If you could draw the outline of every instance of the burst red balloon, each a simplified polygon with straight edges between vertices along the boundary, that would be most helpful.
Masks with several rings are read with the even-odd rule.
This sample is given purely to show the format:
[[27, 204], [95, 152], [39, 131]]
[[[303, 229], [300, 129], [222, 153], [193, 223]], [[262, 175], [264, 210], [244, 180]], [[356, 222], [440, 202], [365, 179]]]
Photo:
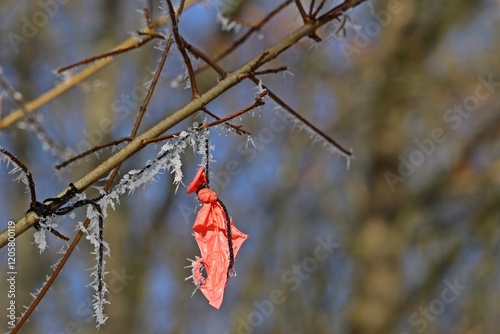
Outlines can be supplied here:
[[[194, 179], [187, 188], [188, 194], [198, 192], [198, 197], [203, 206], [199, 211], [193, 227], [195, 238], [201, 253], [201, 257], [193, 261], [193, 280], [198, 289], [200, 289], [211, 305], [218, 309], [222, 303], [223, 299], [223, 294], [227, 284], [229, 276], [230, 254], [228, 243], [228, 237], [225, 212], [218, 200], [215, 192], [208, 188], [202, 188], [207, 184], [207, 179], [204, 167], [201, 167]], [[233, 252], [235, 259], [241, 246], [248, 236], [237, 229], [234, 225], [231, 218], [230, 222]], [[201, 275], [202, 266], [206, 271], [206, 278]]]

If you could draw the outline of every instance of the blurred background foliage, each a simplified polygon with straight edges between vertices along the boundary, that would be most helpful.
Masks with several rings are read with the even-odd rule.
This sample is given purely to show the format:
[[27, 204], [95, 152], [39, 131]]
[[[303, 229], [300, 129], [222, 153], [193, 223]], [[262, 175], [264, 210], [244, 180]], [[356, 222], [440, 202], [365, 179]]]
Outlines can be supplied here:
[[[105, 238], [111, 244], [112, 256], [107, 265], [111, 304], [105, 308], [110, 318], [100, 333], [495, 333], [499, 326], [500, 274], [499, 267], [500, 169], [500, 97], [500, 13], [498, 0], [454, 0], [434, 1], [384, 0], [366, 2], [348, 13], [345, 37], [332, 35], [333, 25], [318, 32], [324, 41], [318, 45], [306, 38], [279, 57], [273, 65], [288, 65], [293, 76], [278, 74], [263, 77], [264, 83], [308, 119], [345, 146], [353, 149], [355, 157], [348, 170], [344, 159], [311, 142], [307, 133], [277, 118], [273, 103], [238, 121], [252, 133], [257, 148], [245, 148], [246, 138], [222, 128], [212, 130], [215, 188], [228, 207], [237, 227], [249, 235], [236, 262], [237, 277], [229, 281], [221, 310], [212, 309], [200, 293], [191, 296], [194, 286], [183, 278], [190, 276], [187, 259], [199, 254], [190, 230], [195, 217], [196, 200], [181, 187], [175, 194], [171, 175], [164, 175], [149, 188], [122, 199], [120, 207], [106, 219]], [[143, 25], [141, 1], [0, 1], [0, 63], [5, 77], [30, 101], [61, 81], [53, 69], [109, 50]], [[121, 56], [90, 79], [36, 111], [46, 129], [61, 145], [77, 150], [128, 135], [138, 107], [122, 118], [111, 107], [123, 95], [139, 94], [161, 54], [152, 43]], [[83, 239], [56, 282], [21, 333], [95, 333], [87, 268], [94, 265], [89, 245]], [[0, 131], [0, 144], [16, 154], [34, 173], [39, 198], [49, 198], [99, 164], [112, 151], [105, 151], [56, 176], [53, 167], [57, 159], [20, 122]], [[49, 236], [49, 250], [39, 255], [30, 232], [17, 238], [17, 311], [32, 301], [30, 293], [38, 289], [58, 257], [62, 241]], [[206, 1], [184, 11], [180, 28], [186, 39], [209, 54], [214, 54], [244, 32], [221, 32], [213, 2]], [[301, 19], [292, 3], [236, 52], [220, 63], [230, 72], [301, 25]], [[189, 101], [191, 90], [171, 87], [171, 82], [183, 71], [177, 50], [170, 58], [141, 128], [145, 130]], [[4, 165], [0, 177], [0, 226], [3, 231], [9, 221], [21, 218], [29, 204], [23, 185], [14, 183]], [[252, 103], [256, 90], [252, 82], [244, 82], [207, 106], [221, 117]], [[247, 0], [230, 9], [232, 15], [255, 23], [280, 3], [276, 1]], [[34, 23], [45, 3], [57, 3], [57, 12], [26, 41], [14, 47], [8, 33], [22, 34], [27, 21]], [[160, 149], [152, 145], [126, 162], [121, 171], [142, 167]], [[187, 151], [184, 157], [185, 184], [190, 182], [201, 159]], [[216, 84], [217, 77], [210, 69], [197, 77], [202, 92]], [[61, 232], [74, 236], [75, 221], [62, 222]], [[181, 130], [202, 119], [199, 115], [172, 130]], [[0, 250], [2, 274], [6, 271], [6, 249]], [[113, 121], [112, 131], [101, 129], [103, 118]], [[3, 101], [3, 115], [13, 109], [11, 103]], [[153, 18], [163, 15], [154, 0]], [[1, 274], [0, 291], [7, 291], [6, 279]], [[0, 308], [5, 313], [7, 299], [2, 292]], [[340, 1], [326, 1], [329, 8]], [[76, 218], [84, 219], [83, 209]]]

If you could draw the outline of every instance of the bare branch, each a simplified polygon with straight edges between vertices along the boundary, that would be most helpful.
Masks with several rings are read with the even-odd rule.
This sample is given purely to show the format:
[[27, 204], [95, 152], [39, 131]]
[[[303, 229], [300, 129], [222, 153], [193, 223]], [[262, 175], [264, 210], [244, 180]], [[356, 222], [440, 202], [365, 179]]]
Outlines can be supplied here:
[[304, 6], [303, 8], [302, 4], [300, 0], [295, 0], [295, 3], [298, 9], [299, 13], [301, 16], [304, 23], [309, 23], [310, 21], [310, 19], [305, 11]]
[[315, 0], [311, 0], [309, 8], [308, 15], [309, 17], [313, 17], [312, 15], [314, 10], [315, 2]]
[[91, 63], [104, 58], [113, 57], [141, 47], [156, 38], [165, 39], [164, 36], [156, 32], [153, 22], [151, 20], [148, 9], [144, 9], [144, 13], [149, 31], [138, 31], [138, 36], [146, 36], [146, 38], [136, 41], [136, 43], [130, 46], [123, 48], [116, 49], [106, 53], [100, 55], [87, 58], [77, 62], [58, 69], [57, 72], [61, 73], [73, 68], [86, 64]]
[[258, 75], [273, 74], [285, 71], [287, 71], [290, 69], [286, 66], [280, 66], [282, 67], [268, 69], [259, 71], [256, 71], [252, 73], [250, 74], [256, 76]]
[[32, 128], [37, 135], [40, 140], [50, 148], [54, 154], [62, 156], [66, 156], [67, 154], [66, 150], [53, 139], [44, 128], [37, 119], [27, 112], [27, 108], [22, 95], [18, 92], [6, 81], [4, 77], [0, 73], [0, 84], [4, 89], [8, 96], [19, 109], [25, 116], [28, 123]]
[[60, 169], [65, 167], [72, 163], [98, 151], [111, 146], [115, 146], [126, 141], [130, 141], [133, 139], [130, 137], [124, 137], [105, 144], [96, 146], [73, 157], [61, 163], [57, 164], [54, 168], [56, 169]]
[[[348, 157], [352, 157], [352, 152], [348, 150], [343, 147], [332, 138], [319, 129], [313, 124], [306, 119], [294, 110], [286, 103], [264, 85], [262, 87], [268, 91], [269, 97], [273, 99], [277, 103], [285, 110], [311, 129], [312, 131], [316, 133], [326, 141], [331, 144]], [[259, 85], [259, 80], [253, 75], [249, 75], [249, 79], [252, 80], [255, 84]]]
[[36, 193], [35, 184], [31, 173], [25, 165], [15, 156], [5, 149], [1, 147], [0, 148], [0, 152], [7, 156], [10, 160], [14, 163], [25, 173], [28, 180], [28, 184], [30, 192], [31, 204], [32, 207], [36, 206]]
[[[225, 122], [225, 125], [233, 129], [238, 135], [245, 134], [250, 135], [251, 133], [244, 129], [243, 128], [241, 125], [237, 126], [227, 122]], [[203, 110], [203, 111], [216, 120], [220, 120], [220, 117], [219, 117], [211, 112], [205, 107], [201, 109]]]
[[182, 38], [179, 33], [178, 27], [178, 23], [174, 8], [171, 0], [165, 0], [168, 6], [171, 19], [172, 23], [172, 31], [177, 45], [186, 65], [190, 80], [193, 97], [195, 99], [199, 98], [199, 94], [195, 78], [195, 74], [189, 57], [186, 52], [184, 42]]
[[[202, 108], [210, 102], [232, 87], [240, 82], [248, 76], [248, 73], [252, 71], [257, 63], [267, 62], [273, 59], [296, 43], [301, 39], [336, 17], [340, 16], [345, 11], [362, 3], [365, 0], [348, 0], [328, 12], [313, 22], [302, 26], [264, 52], [268, 55], [261, 60], [261, 55], [256, 56], [241, 67], [230, 74], [198, 98], [191, 101], [186, 105], [164, 119], [142, 134], [138, 136], [123, 148], [80, 179], [74, 183], [78, 189], [84, 190], [111, 171], [132, 155], [141, 150], [145, 145], [146, 141], [157, 137], [172, 127]], [[16, 236], [22, 234], [36, 223], [36, 219], [35, 214], [29, 213], [15, 224], [15, 232]], [[6, 245], [8, 238], [8, 231], [4, 230], [0, 235], [0, 248]], [[64, 190], [58, 197], [64, 195]]]
[[212, 59], [200, 50], [188, 43], [183, 39], [183, 43], [184, 43], [186, 49], [197, 58], [201, 58], [207, 65], [211, 67], [223, 78], [226, 76], [227, 72], [221, 67]]
[[316, 18], [316, 17], [319, 13], [323, 7], [326, 2], [326, 0], [322, 0], [320, 4], [318, 6], [314, 12], [311, 16], [315, 18]]
[[[27, 103], [25, 109], [26, 113], [30, 113], [34, 111], [47, 103], [65, 92], [69, 89], [77, 85], [113, 61], [116, 58], [107, 56], [94, 62], [81, 71], [73, 75], [67, 80], [56, 86], [32, 101]], [[0, 129], [7, 127], [16, 122], [24, 116], [25, 112], [19, 109], [17, 109], [0, 120]], [[114, 50], [128, 48], [138, 43], [141, 39], [136, 36], [132, 36], [117, 46]], [[168, 21], [168, 16], [163, 16], [154, 22], [155, 27], [163, 25]], [[187, 0], [185, 6], [186, 7], [192, 6], [200, 0]], [[149, 28], [146, 27], [140, 30], [140, 32], [150, 32]]]
[[[229, 47], [217, 54], [210, 58], [214, 61], [214, 63], [224, 58], [230, 54], [247, 40], [251, 36], [261, 28], [268, 22], [276, 15], [289, 5], [294, 0], [286, 0], [263, 18], [261, 21], [256, 24], [250, 29], [241, 37], [230, 45]], [[197, 69], [195, 73], [198, 73], [208, 68], [208, 64]]]
[[173, 42], [172, 37], [169, 37], [168, 41], [157, 68], [151, 84], [149, 88], [146, 96], [144, 101], [140, 108], [139, 114], [137, 118], [133, 129], [130, 137], [135, 137], [138, 131], [139, 127], [147, 108], [162, 71], [169, 53], [169, 51]]

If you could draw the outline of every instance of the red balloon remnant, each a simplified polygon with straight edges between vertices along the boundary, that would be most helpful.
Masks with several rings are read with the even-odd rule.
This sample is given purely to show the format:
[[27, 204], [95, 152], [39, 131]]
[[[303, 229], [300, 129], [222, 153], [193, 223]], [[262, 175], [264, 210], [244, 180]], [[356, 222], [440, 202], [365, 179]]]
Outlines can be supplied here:
[[[236, 275], [232, 266], [234, 261], [241, 246], [248, 236], [237, 229], [234, 225], [230, 216], [230, 240], [228, 236], [227, 217], [225, 209], [214, 191], [207, 187], [207, 180], [205, 168], [201, 167], [198, 171], [193, 181], [187, 186], [187, 194], [197, 192], [198, 198], [201, 202], [202, 206], [198, 213], [197, 217], [193, 226], [194, 236], [201, 253], [201, 257], [196, 257], [192, 262], [192, 278], [197, 290], [200, 289], [211, 305], [218, 309], [222, 303], [223, 299], [223, 294], [227, 284], [229, 276], [234, 276]], [[201, 274], [204, 267], [206, 271], [206, 278]], [[230, 250], [230, 244], [232, 247], [232, 253]]]

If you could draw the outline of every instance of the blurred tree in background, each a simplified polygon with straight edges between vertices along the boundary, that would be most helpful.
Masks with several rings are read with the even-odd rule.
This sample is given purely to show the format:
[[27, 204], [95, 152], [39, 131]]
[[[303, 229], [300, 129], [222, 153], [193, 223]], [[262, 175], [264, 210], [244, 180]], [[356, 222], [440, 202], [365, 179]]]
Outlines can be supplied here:
[[[277, 114], [273, 102], [235, 122], [251, 132], [255, 146], [246, 146], [247, 138], [221, 127], [212, 130], [214, 186], [240, 230], [250, 235], [234, 264], [239, 276], [230, 279], [220, 311], [211, 307], [199, 292], [190, 297], [193, 290], [186, 259], [198, 254], [191, 232], [196, 210], [196, 198], [186, 195], [182, 185], [176, 193], [172, 175], [165, 174], [149, 187], [124, 198], [105, 221], [105, 237], [112, 249], [107, 266], [110, 304], [104, 309], [110, 317], [100, 333], [495, 333], [499, 327], [500, 271], [498, 266], [500, 233], [500, 119], [497, 113], [500, 106], [500, 1], [437, 1], [384, 0], [364, 2], [316, 32], [322, 41], [304, 38], [271, 63], [272, 67], [288, 66], [290, 72], [262, 76], [263, 83], [325, 133], [353, 151], [355, 158], [346, 169], [346, 160], [310, 140], [310, 134]], [[79, 60], [109, 51], [145, 24], [142, 9], [150, 4], [139, 1], [4, 1], [0, 2], [0, 64], [4, 76], [29, 102], [65, 80], [53, 70]], [[161, 53], [153, 42], [122, 55], [88, 79], [33, 112], [57, 143], [78, 152], [128, 135]], [[82, 241], [21, 333], [95, 333], [88, 269], [95, 264], [88, 242]], [[279, 1], [201, 1], [184, 10], [179, 29], [187, 40], [210, 56], [216, 54], [250, 29], [244, 23], [256, 23], [283, 2]], [[7, 148], [29, 167], [36, 181], [39, 198], [50, 198], [100, 164], [112, 151], [107, 149], [55, 174], [54, 167], [57, 159], [20, 120], [0, 129], [0, 145]], [[48, 250], [40, 255], [30, 230], [16, 239], [16, 301], [18, 316], [51, 271], [64, 242], [48, 234]], [[291, 2], [238, 49], [219, 63], [227, 71], [233, 71], [304, 24], [295, 2]], [[184, 62], [176, 49], [169, 57], [139, 133], [190, 101], [192, 92], [179, 80]], [[0, 228], [23, 217], [29, 205], [23, 186], [14, 183], [3, 163], [0, 179]], [[207, 105], [221, 118], [253, 103], [257, 86], [247, 79]], [[0, 251], [2, 329], [7, 315], [7, 250]], [[150, 145], [123, 164], [121, 174], [143, 166], [160, 148]], [[243, 22], [239, 30], [222, 31], [217, 16], [216, 4]], [[182, 158], [186, 185], [195, 174], [200, 158], [187, 151]], [[217, 84], [218, 75], [210, 69], [196, 76], [201, 93]], [[16, 107], [3, 93], [0, 121]], [[171, 130], [181, 131], [204, 118], [196, 114]], [[59, 226], [63, 234], [74, 237], [74, 222], [68, 219]], [[153, 0], [152, 20], [165, 14]], [[324, 11], [342, 2], [326, 1]], [[84, 210], [77, 210], [77, 219], [84, 220]], [[311, 2], [301, 1], [306, 12]]]

